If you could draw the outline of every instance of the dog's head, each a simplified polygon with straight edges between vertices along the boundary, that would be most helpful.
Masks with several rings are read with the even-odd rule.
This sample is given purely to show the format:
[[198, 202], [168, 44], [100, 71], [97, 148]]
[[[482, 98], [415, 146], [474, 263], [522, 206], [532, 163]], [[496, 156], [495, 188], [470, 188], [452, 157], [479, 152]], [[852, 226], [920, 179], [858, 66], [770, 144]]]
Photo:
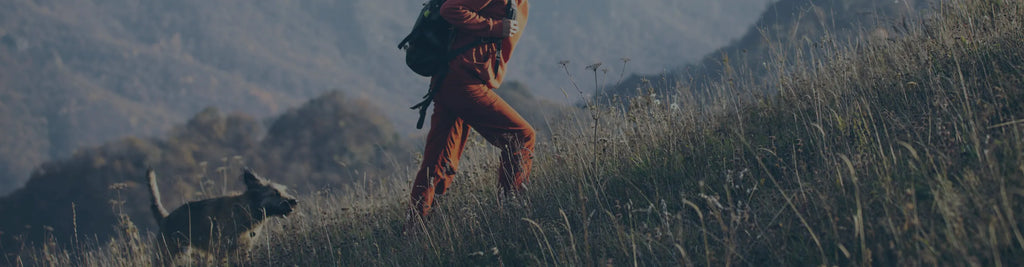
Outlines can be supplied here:
[[266, 216], [284, 216], [290, 214], [295, 208], [297, 204], [297, 199], [288, 194], [285, 186], [271, 182], [259, 176], [247, 168], [243, 170], [242, 177], [247, 188], [246, 194], [250, 196], [250, 200], [253, 206], [265, 212]]

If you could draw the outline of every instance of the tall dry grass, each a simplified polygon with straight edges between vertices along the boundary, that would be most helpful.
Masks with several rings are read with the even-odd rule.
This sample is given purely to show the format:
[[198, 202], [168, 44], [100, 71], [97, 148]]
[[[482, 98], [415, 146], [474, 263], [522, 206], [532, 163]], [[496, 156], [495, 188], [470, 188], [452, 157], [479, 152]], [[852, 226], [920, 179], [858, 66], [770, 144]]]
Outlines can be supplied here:
[[[738, 68], [706, 91], [717, 93], [712, 101], [691, 94], [693, 88], [677, 88], [676, 94], [664, 94], [665, 88], [646, 87], [644, 96], [588, 105], [581, 116], [553, 125], [554, 138], [539, 144], [529, 190], [522, 198], [499, 200], [496, 190], [497, 151], [479, 140], [470, 145], [452, 191], [442, 198], [425, 231], [409, 236], [401, 235], [410, 181], [368, 183], [337, 192], [320, 192], [305, 197], [297, 215], [273, 221], [259, 246], [240, 264], [273, 266], [348, 265], [949, 265], [1019, 266], [1024, 264], [1024, 237], [1020, 217], [1024, 207], [1024, 52], [1024, 4], [1018, 1], [965, 0], [945, 2], [933, 16], [893, 26], [886, 36], [866, 35], [862, 38], [809, 40], [797, 49], [776, 48], [775, 61], [764, 63], [772, 77], [755, 80]], [[127, 217], [122, 224], [125, 234], [101, 245], [84, 244], [75, 252], [48, 245], [15, 259], [7, 258], [5, 264], [115, 266], [150, 264], [145, 254], [152, 237], [131, 230]]]

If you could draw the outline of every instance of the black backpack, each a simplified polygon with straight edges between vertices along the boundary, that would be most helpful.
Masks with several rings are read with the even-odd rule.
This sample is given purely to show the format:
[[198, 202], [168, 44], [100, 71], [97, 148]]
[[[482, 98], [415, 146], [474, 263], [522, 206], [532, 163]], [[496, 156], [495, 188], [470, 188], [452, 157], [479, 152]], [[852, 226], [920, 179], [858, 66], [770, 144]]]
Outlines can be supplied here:
[[411, 33], [399, 43], [399, 49], [406, 49], [406, 65], [419, 75], [429, 77], [436, 75], [447, 67], [448, 55], [448, 50], [454, 37], [454, 27], [440, 16], [440, 8], [446, 0], [431, 0], [424, 5], [418, 16]]
[[[465, 46], [450, 50], [452, 42], [455, 36], [455, 28], [440, 15], [440, 8], [447, 0], [429, 0], [420, 12], [411, 32], [399, 43], [398, 48], [406, 50], [406, 65], [416, 73], [426, 77], [438, 77], [439, 81], [434, 86], [438, 86], [444, 78], [448, 69], [448, 63], [457, 56], [477, 46], [488, 43], [500, 42], [503, 38], [482, 38]], [[426, 111], [432, 101], [435, 88], [431, 87], [421, 102], [410, 109], [419, 109], [420, 116], [417, 125], [417, 129], [421, 129], [425, 118]], [[513, 3], [517, 1], [509, 1], [506, 11], [508, 19], [515, 19], [518, 11]]]

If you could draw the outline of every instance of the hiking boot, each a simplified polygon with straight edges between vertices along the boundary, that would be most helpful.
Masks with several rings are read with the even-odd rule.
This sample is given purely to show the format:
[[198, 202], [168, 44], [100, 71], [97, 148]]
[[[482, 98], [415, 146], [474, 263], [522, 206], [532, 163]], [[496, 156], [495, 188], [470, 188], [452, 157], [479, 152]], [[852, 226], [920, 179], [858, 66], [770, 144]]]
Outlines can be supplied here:
[[517, 192], [501, 190], [499, 193], [497, 200], [498, 206], [499, 211], [506, 212], [504, 211], [524, 210], [528, 210], [530, 207], [529, 201], [526, 198], [522, 192]]

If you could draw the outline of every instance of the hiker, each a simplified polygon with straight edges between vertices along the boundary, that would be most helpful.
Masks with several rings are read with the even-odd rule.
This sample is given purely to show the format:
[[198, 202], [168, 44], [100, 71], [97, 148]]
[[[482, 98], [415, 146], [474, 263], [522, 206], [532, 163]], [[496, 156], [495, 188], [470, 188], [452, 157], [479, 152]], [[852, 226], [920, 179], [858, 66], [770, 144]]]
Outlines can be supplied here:
[[434, 107], [421, 166], [416, 176], [411, 193], [412, 207], [411, 212], [421, 218], [429, 213], [435, 195], [443, 194], [451, 184], [466, 143], [470, 128], [474, 129], [491, 144], [501, 149], [501, 162], [498, 175], [498, 184], [503, 194], [515, 194], [523, 190], [531, 168], [535, 134], [534, 129], [510, 106], [492, 90], [500, 86], [506, 72], [506, 66], [521, 36], [521, 29], [526, 25], [528, 14], [528, 0], [447, 0], [440, 8], [440, 15], [455, 27], [455, 39], [450, 47], [463, 47], [487, 37], [494, 41], [474, 46], [450, 61], [446, 75], [434, 76], [431, 81], [431, 88], [440, 83], [433, 95]]

